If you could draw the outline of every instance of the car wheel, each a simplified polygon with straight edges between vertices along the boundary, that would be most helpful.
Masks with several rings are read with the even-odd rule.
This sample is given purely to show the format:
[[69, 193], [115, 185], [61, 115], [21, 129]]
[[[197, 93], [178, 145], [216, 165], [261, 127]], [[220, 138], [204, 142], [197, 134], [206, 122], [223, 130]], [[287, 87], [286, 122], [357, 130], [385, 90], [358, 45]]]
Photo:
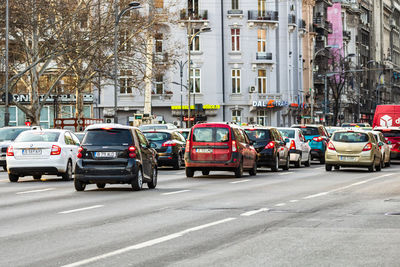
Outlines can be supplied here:
[[325, 158], [323, 156], [321, 159], [320, 157], [320, 162], [321, 164], [325, 164]]
[[157, 184], [158, 178], [158, 170], [156, 165], [155, 167], [154, 165], [152, 174], [151, 178], [151, 182], [148, 182], [147, 184], [149, 189], [155, 189]]
[[134, 191], [140, 191], [142, 189], [143, 183], [143, 176], [142, 169], [139, 167], [136, 177], [132, 180], [131, 185]]
[[273, 167], [271, 167], [271, 169], [273, 172], [277, 172], [279, 168], [279, 156], [276, 156]]
[[368, 171], [370, 172], [374, 172], [375, 170], [375, 159], [374, 159], [371, 165], [368, 167]]
[[70, 160], [69, 159], [67, 166], [66, 172], [61, 175], [62, 176], [62, 180], [67, 181], [72, 180], [72, 173], [73, 169], [72, 168], [72, 164]]
[[207, 176], [205, 175], [209, 175], [210, 171], [208, 170], [203, 170], [202, 173], [202, 175]]
[[9, 180], [11, 182], [18, 182], [19, 178], [19, 176], [15, 174], [8, 174]]
[[186, 167], [185, 170], [186, 176], [187, 178], [191, 178], [194, 177], [194, 173], [195, 173], [194, 169], [189, 167]]
[[42, 175], [33, 175], [33, 178], [36, 180], [38, 180], [42, 178]]
[[301, 155], [299, 155], [298, 162], [297, 160], [294, 164], [296, 168], [300, 168], [301, 166], [301, 159], [302, 161]]
[[289, 154], [286, 160], [286, 163], [283, 167], [282, 169], [286, 171], [289, 170], [290, 166], [290, 157]]
[[389, 158], [389, 161], [385, 163], [385, 167], [390, 167], [391, 166], [391, 162]]
[[250, 177], [251, 176], [256, 176], [257, 174], [257, 162], [255, 162], [253, 168], [249, 170]]
[[241, 161], [239, 165], [235, 170], [234, 173], [235, 173], [235, 177], [237, 178], [241, 178], [243, 175], [243, 161]]
[[3, 166], [3, 170], [6, 171], [7, 171], [7, 166]]
[[96, 184], [98, 189], [104, 189], [106, 185], [105, 183], [98, 183]]
[[334, 169], [336, 170], [340, 170], [340, 166], [335, 166]]
[[332, 165], [328, 164], [325, 165], [325, 170], [328, 171], [332, 171]]
[[82, 182], [75, 178], [74, 181], [74, 186], [77, 192], [78, 191], [84, 191], [86, 186], [86, 184]]
[[311, 163], [311, 154], [309, 154], [308, 159], [304, 164], [306, 167], [310, 167]]
[[378, 172], [382, 170], [382, 166], [383, 164], [382, 160], [378, 162], [380, 163], [374, 168], [376, 168], [376, 172], [377, 170]]
[[177, 160], [176, 161], [173, 166], [174, 171], [175, 170], [177, 170], [181, 169], [182, 164], [180, 163], [182, 163], [182, 159], [181, 154], [178, 154]]

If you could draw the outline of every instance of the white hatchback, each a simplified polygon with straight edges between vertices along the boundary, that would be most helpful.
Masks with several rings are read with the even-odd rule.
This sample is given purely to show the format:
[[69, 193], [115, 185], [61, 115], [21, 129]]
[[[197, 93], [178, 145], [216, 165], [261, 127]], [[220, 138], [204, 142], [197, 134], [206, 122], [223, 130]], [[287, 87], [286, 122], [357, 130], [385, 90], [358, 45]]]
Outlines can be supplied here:
[[65, 180], [71, 180], [77, 158], [78, 150], [80, 145], [79, 140], [73, 133], [67, 130], [55, 130], [32, 130], [21, 133], [14, 142], [8, 147], [6, 155], [7, 167], [8, 174], [10, 182], [17, 182], [19, 177], [28, 176], [33, 176], [34, 179], [39, 179], [44, 175], [55, 175], [60, 176]]
[[290, 162], [294, 164], [298, 169], [303, 163], [306, 167], [310, 167], [311, 156], [311, 149], [308, 143], [303, 134], [301, 129], [295, 128], [278, 128], [281, 134], [285, 138], [287, 138], [291, 141], [285, 145], [289, 148], [290, 158]]

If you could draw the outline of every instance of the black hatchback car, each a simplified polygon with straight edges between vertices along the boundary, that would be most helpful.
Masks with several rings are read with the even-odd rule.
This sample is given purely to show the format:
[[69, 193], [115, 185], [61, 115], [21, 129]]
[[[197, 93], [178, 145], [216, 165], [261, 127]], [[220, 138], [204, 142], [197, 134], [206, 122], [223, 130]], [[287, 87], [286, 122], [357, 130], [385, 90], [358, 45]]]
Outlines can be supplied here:
[[289, 140], [284, 140], [280, 133], [276, 128], [270, 127], [245, 127], [245, 131], [252, 142], [253, 140], [253, 145], [256, 150], [258, 155], [257, 166], [259, 167], [263, 166], [266, 167], [270, 167], [272, 171], [276, 172], [280, 167], [284, 170], [289, 170], [290, 159], [289, 150], [286, 145]]
[[86, 134], [78, 151], [78, 159], [76, 164], [74, 184], [77, 191], [83, 191], [87, 184], [97, 184], [97, 188], [104, 188], [106, 183], [113, 184], [131, 184], [132, 188], [137, 191], [142, 189], [143, 183], [146, 183], [150, 189], [154, 189], [157, 184], [157, 153], [150, 145], [148, 141], [139, 129], [133, 127], [114, 124], [99, 124], [89, 126], [86, 130]]
[[186, 141], [184, 137], [180, 134], [178, 130], [157, 130], [155, 131], [144, 131], [143, 133], [147, 139], [151, 143], [151, 147], [154, 147], [158, 154], [158, 166], [171, 166], [178, 171], [184, 164], [184, 156]]

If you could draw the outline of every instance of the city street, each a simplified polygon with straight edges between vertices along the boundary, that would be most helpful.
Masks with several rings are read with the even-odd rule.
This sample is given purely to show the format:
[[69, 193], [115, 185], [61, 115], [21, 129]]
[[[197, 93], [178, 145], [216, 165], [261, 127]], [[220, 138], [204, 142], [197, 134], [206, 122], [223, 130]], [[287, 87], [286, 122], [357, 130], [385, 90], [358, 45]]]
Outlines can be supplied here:
[[369, 173], [366, 169], [348, 169], [326, 173], [323, 165], [313, 164], [311, 168], [303, 168], [275, 173], [261, 169], [256, 177], [234, 178], [231, 173], [218, 172], [206, 177], [197, 172], [195, 178], [186, 178], [183, 170], [175, 171], [167, 168], [159, 170], [159, 182], [156, 189], [134, 192], [129, 185], [107, 185], [105, 189], [98, 189], [93, 185], [89, 185], [84, 192], [75, 192], [72, 182], [65, 182], [49, 176], [37, 182], [30, 177], [23, 178], [17, 183], [10, 183], [5, 172], [0, 172], [0, 237], [1, 241], [0, 266], [232, 266], [385, 266], [398, 265], [398, 251], [400, 240], [400, 214], [400, 165], [395, 165], [380, 172]]

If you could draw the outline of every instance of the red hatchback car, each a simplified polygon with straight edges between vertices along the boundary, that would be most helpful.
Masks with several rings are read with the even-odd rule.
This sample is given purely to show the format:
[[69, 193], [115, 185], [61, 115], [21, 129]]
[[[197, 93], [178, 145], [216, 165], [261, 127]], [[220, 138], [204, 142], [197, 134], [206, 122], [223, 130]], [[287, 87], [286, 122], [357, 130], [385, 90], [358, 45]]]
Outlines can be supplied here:
[[252, 143], [243, 129], [235, 124], [225, 123], [203, 123], [193, 126], [186, 144], [185, 155], [186, 177], [194, 177], [195, 171], [202, 171], [202, 175], [207, 175], [212, 171], [234, 171], [235, 177], [239, 178], [243, 175], [243, 171], [247, 170], [250, 175], [256, 175], [257, 171], [257, 153]]

